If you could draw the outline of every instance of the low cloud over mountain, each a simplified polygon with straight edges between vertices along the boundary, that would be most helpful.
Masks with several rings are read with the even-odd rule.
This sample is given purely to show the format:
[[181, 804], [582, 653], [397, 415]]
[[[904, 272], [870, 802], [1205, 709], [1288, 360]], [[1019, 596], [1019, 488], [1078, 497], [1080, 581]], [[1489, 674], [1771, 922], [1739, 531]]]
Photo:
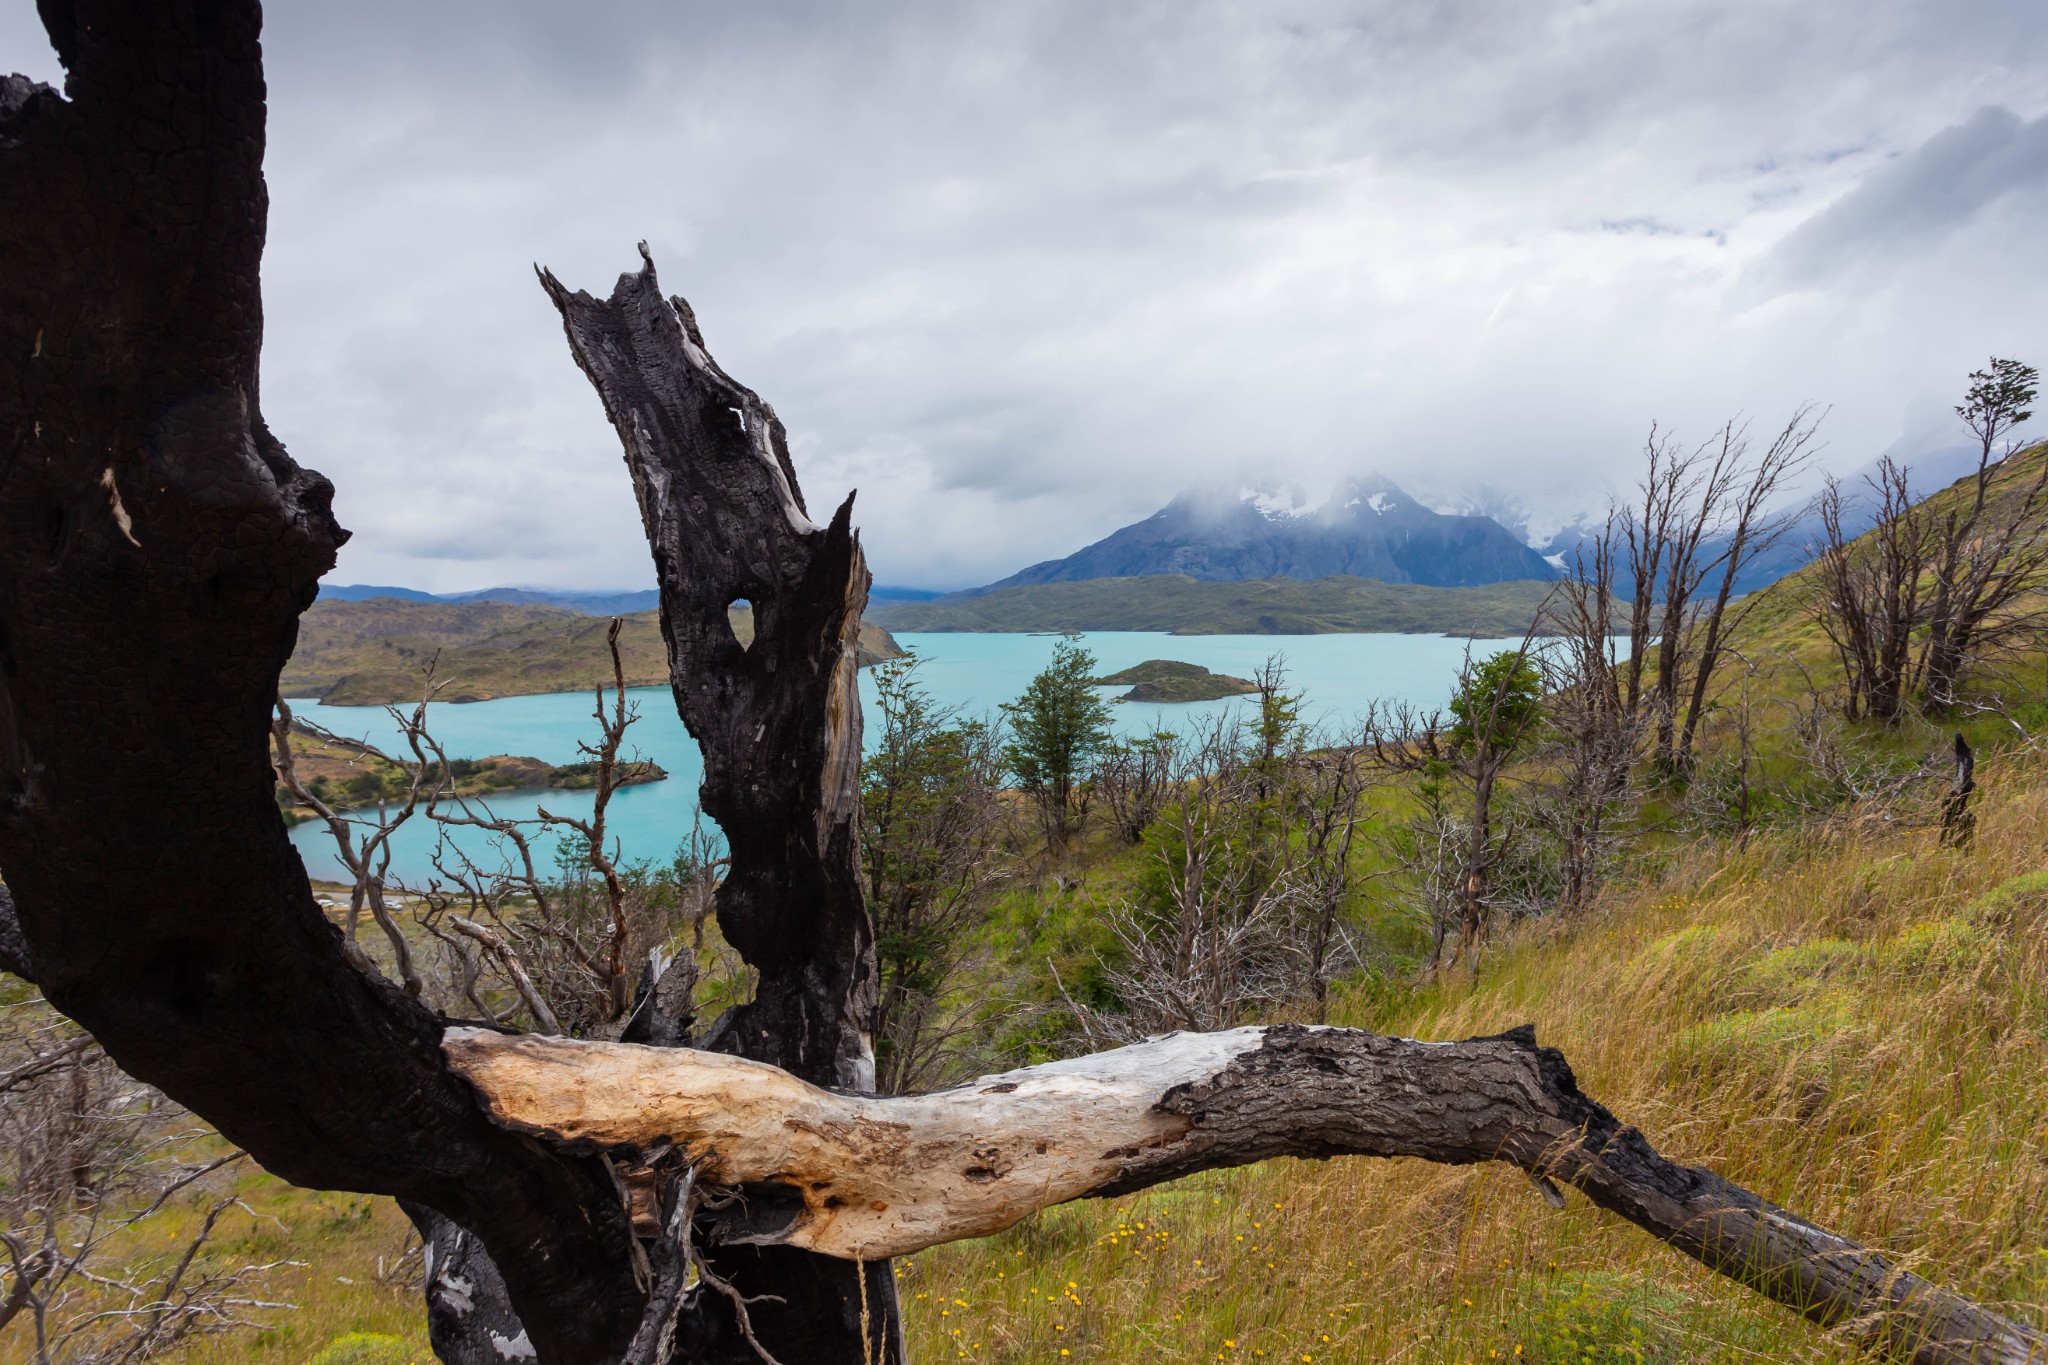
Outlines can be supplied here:
[[1179, 574], [1206, 581], [1235, 581], [1283, 576], [1305, 581], [1339, 575], [1435, 586], [1467, 586], [1556, 576], [1552, 564], [1489, 516], [1444, 515], [1423, 505], [1385, 477], [1369, 476], [1350, 479], [1326, 493], [1312, 492], [1299, 484], [1227, 484], [1188, 489], [1148, 519], [1123, 528], [1068, 557], [1039, 563], [974, 593], [1011, 586], [1105, 578]]

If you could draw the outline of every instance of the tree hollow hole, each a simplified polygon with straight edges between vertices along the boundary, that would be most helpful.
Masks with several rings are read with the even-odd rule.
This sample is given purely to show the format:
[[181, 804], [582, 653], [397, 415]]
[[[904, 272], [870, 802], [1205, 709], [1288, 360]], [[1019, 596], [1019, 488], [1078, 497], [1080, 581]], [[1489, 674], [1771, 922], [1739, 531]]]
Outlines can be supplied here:
[[747, 650], [753, 641], [755, 624], [754, 605], [750, 599], [742, 597], [733, 599], [727, 606], [727, 621], [737, 643], [743, 651]]

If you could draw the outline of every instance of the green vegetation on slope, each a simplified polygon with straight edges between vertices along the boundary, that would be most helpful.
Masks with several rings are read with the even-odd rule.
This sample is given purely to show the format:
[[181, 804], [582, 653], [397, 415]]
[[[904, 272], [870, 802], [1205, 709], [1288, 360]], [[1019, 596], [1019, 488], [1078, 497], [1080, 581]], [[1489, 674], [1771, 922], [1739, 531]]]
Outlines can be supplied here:
[[[1839, 687], [1843, 668], [1813, 612], [1825, 587], [1820, 566], [1810, 563], [1756, 593], [1743, 606], [1743, 620], [1735, 642], [1754, 666], [1761, 691], [1777, 700], [1806, 698], [1812, 682]], [[2048, 441], [2022, 449], [2001, 464], [1992, 477], [1990, 506], [1995, 509], [2013, 500], [2041, 474], [2041, 464], [2048, 459]], [[1939, 518], [1963, 509], [1974, 492], [1974, 473], [1929, 496], [1924, 503]], [[2003, 652], [2001, 673], [2018, 673], [2034, 679], [2042, 678], [2043, 651], [2037, 646]], [[2011, 734], [2001, 721], [1962, 724], [1973, 736]], [[1733, 672], [1722, 683], [1724, 705], [1732, 703], [1741, 679]], [[1866, 532], [1855, 541], [1856, 553], [1867, 553], [1875, 533]], [[2017, 605], [2019, 610], [2036, 610], [2039, 601], [2028, 599]], [[1904, 728], [1910, 732], [1916, 728], [1910, 717]], [[1987, 682], [1980, 668], [1976, 683]], [[1924, 630], [1916, 633], [1916, 641], [1924, 638]], [[1973, 680], [1966, 674], [1965, 691]]]
[[872, 619], [892, 630], [918, 632], [1140, 631], [1193, 635], [1219, 634], [1436, 633], [1457, 636], [1510, 637], [1525, 631], [1551, 589], [1545, 582], [1521, 581], [1467, 588], [1444, 588], [1382, 582], [1345, 576], [1302, 582], [1286, 578], [1212, 583], [1174, 575], [1106, 579], [1006, 588], [968, 599], [892, 604], [876, 609]]
[[[1985, 771], [1984, 822], [1972, 851], [1937, 850], [1932, 830], [1880, 825], [1818, 841], [1809, 829], [1754, 837], [1743, 851], [1712, 842], [1637, 862], [1638, 879], [1579, 921], [1531, 921], [1500, 944], [1479, 977], [1419, 987], [1384, 978], [1353, 985], [1334, 1001], [1330, 1020], [1409, 1037], [1459, 1039], [1533, 1022], [1542, 1041], [1564, 1050], [1582, 1085], [1677, 1158], [1715, 1170], [1865, 1244], [1915, 1255], [1915, 1270], [2025, 1317], [2048, 1296], [2048, 875], [2012, 871], [2048, 865], [2048, 763], [2018, 754]], [[1487, 1362], [1850, 1362], [1860, 1356], [1777, 1306], [1709, 1273], [1575, 1197], [1554, 1213], [1514, 1170], [1351, 1158], [1214, 1172], [1130, 1199], [1056, 1207], [995, 1238], [938, 1248], [898, 1263], [915, 1359], [1050, 1360]], [[1077, 869], [1032, 892], [1015, 917], [1021, 954], [1088, 940], [1101, 904], [1124, 894], [1134, 859]]]
[[1127, 686], [1132, 689], [1116, 700], [1127, 702], [1178, 703], [1212, 700], [1256, 692], [1257, 684], [1246, 679], [1213, 673], [1208, 668], [1184, 662], [1154, 659], [1094, 680], [1098, 686]]
[[[1756, 783], [1784, 785], [1783, 819], [1726, 840], [1673, 789], [1655, 792], [1604, 894], [1588, 911], [1526, 919], [1497, 936], [1478, 974], [1419, 984], [1420, 922], [1381, 877], [1354, 924], [1366, 966], [1332, 993], [1328, 1020], [1414, 1037], [1459, 1038], [1530, 1022], [1570, 1059], [1581, 1084], [1677, 1158], [1710, 1168], [1990, 1305], [2038, 1322], [2048, 1286], [2048, 872], [2048, 803], [2048, 756], [1998, 744], [2003, 718], [1963, 721], [1980, 744], [1979, 830], [1967, 849], [1942, 848], [1926, 819], [1833, 790], [1806, 748], [1807, 677], [1825, 688], [1832, 661], [1807, 612], [1817, 585], [1798, 576], [1758, 596], [1741, 644], [1757, 675], [1730, 668], [1720, 687], [1709, 758], [1726, 754], [1737, 715], [1755, 707]], [[896, 1263], [915, 1359], [993, 1361], [1355, 1361], [1840, 1362], [1859, 1358], [1838, 1339], [1679, 1256], [1574, 1196], [1556, 1213], [1513, 1170], [1350, 1158], [1208, 1173], [1133, 1198], [1057, 1207], [997, 1237], [935, 1249]], [[1097, 822], [1008, 882], [968, 948], [994, 968], [968, 982], [993, 1047], [1027, 1043], [1038, 1056], [1073, 1050], [1063, 997], [1094, 1001], [1118, 947], [1108, 917], [1158, 876], [1160, 845], [1124, 845]], [[394, 1362], [425, 1345], [416, 1275], [380, 1278], [373, 1267], [400, 1250], [404, 1226], [388, 1202], [306, 1194], [254, 1173], [236, 1188], [263, 1217], [233, 1224], [238, 1257], [290, 1254], [317, 1266], [281, 1289], [303, 1307], [267, 1334], [197, 1343], [187, 1359], [295, 1365], [343, 1333], [390, 1335]], [[1917, 718], [1900, 731], [1844, 722], [1839, 738], [1867, 762], [1914, 766], [1938, 735]], [[1393, 784], [1372, 799], [1391, 818], [1413, 798]], [[2036, 681], [2010, 695], [2016, 707], [2040, 711]], [[1381, 851], [1363, 850], [1366, 871], [1386, 871]], [[1259, 1018], [1310, 1018], [1301, 1004]]]
[[[588, 690], [612, 678], [605, 640], [609, 619], [538, 604], [410, 602], [383, 598], [360, 602], [318, 601], [302, 617], [297, 648], [280, 681], [286, 697], [314, 697], [338, 705], [371, 705], [418, 700], [423, 669], [437, 658], [436, 677], [446, 683], [441, 700], [475, 701], [507, 696]], [[666, 655], [655, 611], [625, 616], [619, 644], [628, 686], [662, 686], [668, 682]], [[902, 653], [885, 629], [864, 620], [861, 635], [863, 665]], [[752, 610], [742, 607], [731, 611], [734, 634], [744, 645], [752, 639]]]

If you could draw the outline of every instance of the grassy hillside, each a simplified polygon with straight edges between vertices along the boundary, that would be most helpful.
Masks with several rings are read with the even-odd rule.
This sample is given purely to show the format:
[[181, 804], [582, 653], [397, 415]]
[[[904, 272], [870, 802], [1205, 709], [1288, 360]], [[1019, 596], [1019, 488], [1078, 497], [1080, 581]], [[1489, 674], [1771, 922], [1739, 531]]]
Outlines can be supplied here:
[[976, 598], [893, 604], [875, 610], [872, 619], [892, 630], [917, 632], [1154, 631], [1178, 634], [1312, 634], [1362, 632], [1435, 633], [1457, 636], [1512, 636], [1526, 629], [1551, 585], [1527, 580], [1465, 589], [1383, 583], [1346, 576], [1303, 582], [1282, 578], [1236, 582], [1203, 582], [1175, 575], [1104, 579], [1001, 589]]
[[[2048, 1283], [2048, 873], [2048, 823], [2048, 768], [2031, 758], [1989, 770], [1980, 843], [1971, 853], [1937, 852], [1930, 833], [1881, 828], [1817, 845], [1804, 833], [1754, 840], [1740, 856], [1712, 846], [1677, 855], [1579, 924], [1532, 924], [1495, 953], [1479, 980], [1413, 990], [1391, 983], [1353, 990], [1334, 1020], [1419, 1038], [1470, 1037], [1530, 1021], [1571, 1059], [1583, 1086], [1679, 1159], [1707, 1165], [1835, 1230], [1914, 1257], [1921, 1272], [2038, 1319]], [[916, 1358], [1020, 1362], [1052, 1359], [1202, 1361], [1622, 1362], [1845, 1361], [1853, 1357], [1816, 1330], [1577, 1199], [1555, 1214], [1513, 1170], [1346, 1159], [1326, 1163], [1284, 1162], [1193, 1179], [1138, 1198], [1055, 1209], [1000, 1237], [934, 1250], [900, 1264]]]
[[[1823, 586], [1818, 566], [1809, 565], [1758, 591], [1743, 607], [1744, 619], [1734, 643], [1756, 667], [1758, 680], [1768, 693], [1785, 698], [1806, 693], [1809, 679], [1827, 683], [1838, 677], [1841, 665], [1813, 613]], [[2013, 498], [2040, 475], [2043, 462], [2048, 462], [2048, 441], [2028, 447], [2004, 462], [1992, 476], [1991, 506]], [[1926, 500], [1939, 512], [1962, 507], [1974, 493], [1974, 477], [1960, 480]], [[2036, 680], [2043, 678], [2041, 651], [2032, 650], [2007, 661]], [[1721, 679], [1724, 690], [1738, 682], [1734, 669]], [[2040, 693], [2038, 681], [2026, 690]], [[1965, 676], [1965, 692], [1973, 680]]]
[[[436, 676], [449, 684], [440, 695], [448, 701], [473, 701], [513, 695], [587, 690], [612, 676], [605, 641], [609, 619], [538, 604], [414, 602], [383, 598], [360, 602], [319, 601], [302, 617], [298, 646], [280, 681], [286, 697], [318, 697], [333, 704], [380, 704], [418, 699], [422, 668], [438, 655]], [[628, 686], [661, 686], [668, 682], [666, 655], [654, 611], [625, 616], [620, 642]], [[867, 621], [862, 628], [863, 664], [901, 653], [887, 631]], [[731, 613], [735, 635], [743, 642], [752, 640], [752, 612], [741, 607]]]
[[[1357, 930], [1368, 971], [1337, 990], [1329, 1020], [1419, 1038], [1462, 1038], [1527, 1022], [1571, 1060], [1582, 1086], [1675, 1158], [1705, 1166], [1969, 1295], [2042, 1325], [2048, 1303], [2048, 756], [1999, 737], [2004, 721], [1980, 719], [1978, 835], [1967, 849], [1942, 849], [1923, 818], [1841, 805], [1767, 825], [1738, 845], [1652, 811], [1616, 880], [1591, 912], [1521, 921], [1490, 947], [1479, 975], [1417, 985], [1414, 924], [1390, 895], [1376, 900]], [[997, 1237], [937, 1249], [897, 1262], [913, 1359], [924, 1362], [1382, 1362], [1447, 1365], [1511, 1361], [1744, 1365], [1857, 1360], [1843, 1344], [1573, 1196], [1557, 1213], [1514, 1170], [1349, 1158], [1326, 1162], [1283, 1161], [1196, 1177], [1140, 1196], [1054, 1208]], [[225, 1225], [237, 1260], [296, 1259], [264, 1293], [299, 1305], [267, 1333], [199, 1343], [180, 1358], [204, 1364], [302, 1365], [347, 1332], [388, 1334], [391, 1361], [428, 1361], [417, 1274], [379, 1275], [404, 1248], [404, 1221], [389, 1201], [295, 1191], [253, 1171], [233, 1182], [253, 1212]], [[1024, 974], [1054, 963], [1075, 990], [1106, 937], [1102, 913], [1147, 875], [1146, 855], [1096, 833], [1015, 880], [983, 931], [986, 950]], [[1740, 642], [1769, 708], [1757, 720], [1766, 763], [1796, 762], [1792, 733], [1808, 676], [1827, 682], [1828, 650], [1806, 615], [1815, 584], [1799, 575], [1758, 596]], [[1898, 733], [1856, 726], [1851, 737], [1910, 757], [1944, 737], [1917, 720]], [[1049, 985], [1000, 1023], [1027, 1035], [1059, 1010]], [[1709, 731], [1721, 745], [1747, 674], [1731, 666]], [[0, 1361], [25, 1360], [20, 1343], [0, 1336]], [[206, 1196], [176, 1212], [188, 1224]]]

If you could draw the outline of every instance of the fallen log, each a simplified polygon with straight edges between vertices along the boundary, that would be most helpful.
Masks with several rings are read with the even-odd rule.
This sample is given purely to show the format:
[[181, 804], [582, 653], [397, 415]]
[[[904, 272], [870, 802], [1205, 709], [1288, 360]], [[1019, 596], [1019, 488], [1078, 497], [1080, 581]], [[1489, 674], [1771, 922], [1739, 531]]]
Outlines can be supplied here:
[[1567, 1186], [1710, 1268], [1866, 1345], [1928, 1365], [2014, 1365], [2048, 1361], [2048, 1337], [1904, 1270], [1890, 1258], [1820, 1228], [1709, 1171], [1664, 1159], [1639, 1132], [1581, 1093], [1562, 1054], [1537, 1045], [1531, 1028], [1454, 1043], [1421, 1042], [1348, 1029], [1282, 1025], [1209, 1034], [1174, 1034], [1108, 1052], [1013, 1071], [933, 1094], [892, 1099], [821, 1089], [767, 1064], [716, 1053], [449, 1029], [442, 1049], [501, 1126], [577, 1150], [677, 1150], [699, 1182], [742, 1194], [714, 1218], [716, 1238], [730, 1244], [792, 1247], [867, 1261], [999, 1231], [1040, 1209], [1078, 1198], [1122, 1195], [1194, 1173], [1279, 1157], [1404, 1156], [1457, 1165], [1499, 1160], [1523, 1169], [1559, 1208]]

